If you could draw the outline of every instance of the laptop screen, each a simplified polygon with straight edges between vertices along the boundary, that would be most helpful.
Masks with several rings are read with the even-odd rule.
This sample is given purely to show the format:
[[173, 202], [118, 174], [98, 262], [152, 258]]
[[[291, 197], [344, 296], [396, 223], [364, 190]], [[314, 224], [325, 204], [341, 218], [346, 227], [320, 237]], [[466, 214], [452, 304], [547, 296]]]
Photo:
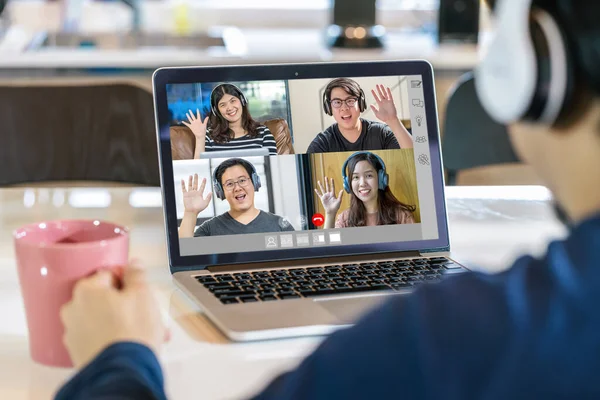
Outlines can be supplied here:
[[167, 127], [171, 153], [169, 176], [163, 175], [164, 188], [170, 188], [175, 210], [166, 210], [174, 216], [180, 258], [212, 259], [210, 264], [247, 260], [298, 258], [314, 255], [350, 254], [359, 249], [399, 249], [402, 242], [415, 249], [423, 249], [422, 245], [447, 241], [446, 224], [436, 204], [434, 179], [441, 181], [435, 104], [427, 104], [434, 99], [432, 76], [412, 73], [405, 75], [350, 75], [313, 78], [203, 80], [164, 84], [168, 119], [163, 125], [165, 133]]

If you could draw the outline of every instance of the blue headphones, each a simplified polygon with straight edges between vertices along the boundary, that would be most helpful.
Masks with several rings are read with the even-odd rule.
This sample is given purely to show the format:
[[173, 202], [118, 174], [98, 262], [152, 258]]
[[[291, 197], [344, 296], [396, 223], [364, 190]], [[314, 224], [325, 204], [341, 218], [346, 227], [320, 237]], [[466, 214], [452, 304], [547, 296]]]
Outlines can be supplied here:
[[[241, 165], [247, 170], [253, 171], [252, 172], [250, 177], [255, 191], [259, 190], [261, 186], [261, 182], [260, 177], [256, 171], [255, 167], [249, 162], [245, 160], [238, 158], [233, 158], [225, 161], [216, 168], [215, 169], [213, 175], [213, 186], [215, 195], [221, 200], [225, 200], [225, 194], [221, 183], [219, 179], [217, 179], [218, 172], [223, 169], [226, 169], [236, 165]], [[223, 166], [224, 162], [228, 164], [224, 167]]]
[[347, 171], [347, 166], [349, 161], [354, 157], [361, 154], [371, 155], [371, 156], [375, 157], [380, 166], [376, 166], [378, 173], [378, 189], [383, 190], [387, 188], [389, 181], [389, 176], [386, 171], [386, 166], [382, 159], [377, 155], [371, 152], [361, 151], [363, 152], [357, 152], [348, 157], [344, 163], [342, 167], [342, 171], [343, 185], [344, 189], [347, 193], [351, 193], [351, 186], [348, 180]]
[[218, 107], [216, 103], [216, 98], [215, 94], [218, 89], [224, 86], [229, 86], [233, 88], [236, 93], [235, 97], [239, 97], [242, 107], [246, 106], [248, 102], [243, 92], [236, 86], [232, 84], [228, 83], [223, 83], [214, 87], [210, 95], [210, 99], [211, 113], [215, 116], [221, 115], [219, 111], [218, 112]]

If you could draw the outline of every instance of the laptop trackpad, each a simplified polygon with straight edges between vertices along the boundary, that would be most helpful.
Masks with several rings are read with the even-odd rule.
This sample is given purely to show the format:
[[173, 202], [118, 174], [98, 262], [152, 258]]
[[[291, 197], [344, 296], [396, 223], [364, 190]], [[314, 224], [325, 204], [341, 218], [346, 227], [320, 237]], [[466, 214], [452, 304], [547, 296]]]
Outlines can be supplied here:
[[368, 311], [385, 301], [391, 298], [389, 295], [379, 295], [375, 296], [371, 296], [356, 298], [335, 299], [327, 300], [328, 299], [314, 300], [317, 304], [325, 309], [343, 323], [353, 323], [361, 316]]

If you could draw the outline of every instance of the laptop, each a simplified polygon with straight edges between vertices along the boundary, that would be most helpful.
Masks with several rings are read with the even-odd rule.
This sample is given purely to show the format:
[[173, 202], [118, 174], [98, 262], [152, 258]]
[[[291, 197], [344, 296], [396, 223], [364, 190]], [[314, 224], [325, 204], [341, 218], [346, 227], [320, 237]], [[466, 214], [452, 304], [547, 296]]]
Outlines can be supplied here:
[[[433, 71], [428, 61], [355, 62], [160, 68], [152, 75], [169, 268], [177, 286], [201, 307], [206, 316], [232, 341], [247, 341], [324, 334], [352, 325], [361, 315], [392, 296], [405, 295], [421, 285], [433, 284], [468, 269], [451, 259]], [[213, 112], [226, 127], [247, 126], [250, 120], [259, 125], [263, 114], [286, 121], [295, 153], [241, 158], [224, 150], [221, 159], [190, 160], [184, 172], [174, 169], [168, 123], [183, 103], [201, 111], [203, 117]], [[181, 193], [199, 193], [206, 200], [197, 207], [183, 204]], [[216, 101], [233, 108], [213, 109], [210, 96], [214, 88], [229, 84]], [[348, 140], [343, 132], [361, 130], [357, 141]], [[184, 219], [177, 218], [183, 207], [190, 210]]]

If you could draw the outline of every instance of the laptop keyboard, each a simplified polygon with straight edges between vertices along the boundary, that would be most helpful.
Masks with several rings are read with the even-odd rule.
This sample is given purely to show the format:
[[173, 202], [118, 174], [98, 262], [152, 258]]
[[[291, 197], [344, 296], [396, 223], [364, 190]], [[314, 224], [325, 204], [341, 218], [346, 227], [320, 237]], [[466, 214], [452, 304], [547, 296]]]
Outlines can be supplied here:
[[407, 289], [424, 282], [435, 282], [441, 280], [444, 274], [450, 271], [457, 272], [461, 266], [443, 257], [430, 258], [406, 259], [392, 261], [372, 262], [314, 267], [285, 269], [227, 274], [219, 274], [198, 276], [195, 278], [224, 304], [231, 304], [264, 301], [270, 301], [351, 293], [382, 291], [397, 291]]

